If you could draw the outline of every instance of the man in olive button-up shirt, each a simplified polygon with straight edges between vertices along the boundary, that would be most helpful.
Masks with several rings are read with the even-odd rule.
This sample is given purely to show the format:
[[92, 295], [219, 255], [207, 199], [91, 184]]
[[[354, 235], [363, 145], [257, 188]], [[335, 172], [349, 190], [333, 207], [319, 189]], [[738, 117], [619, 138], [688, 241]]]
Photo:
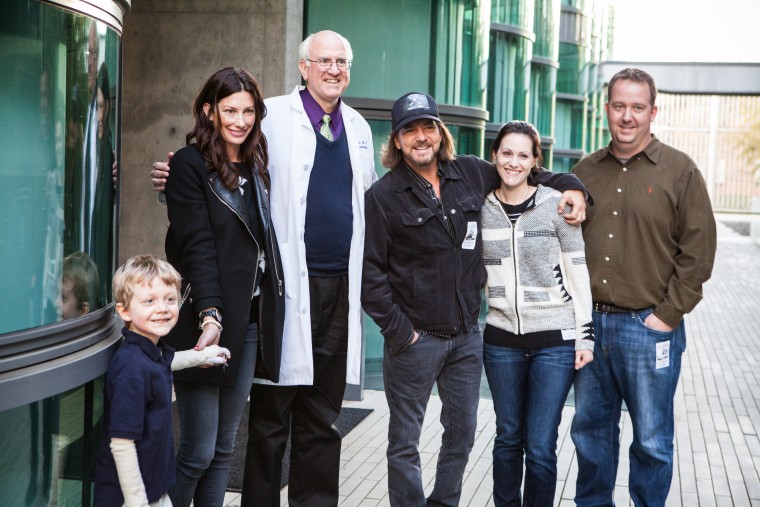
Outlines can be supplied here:
[[655, 83], [650, 75], [638, 69], [625, 69], [610, 79], [606, 109], [612, 140], [609, 145], [580, 161], [573, 170], [596, 199], [583, 228], [594, 303], [593, 319], [596, 337], [595, 361], [577, 374], [575, 388], [576, 412], [571, 433], [577, 449], [579, 468], [575, 500], [577, 505], [611, 505], [619, 453], [619, 419], [623, 400], [633, 421], [634, 439], [631, 447], [629, 490], [636, 505], [661, 506], [666, 502], [672, 476], [673, 450], [673, 399], [680, 371], [681, 355], [685, 347], [684, 315], [692, 310], [702, 297], [702, 284], [710, 277], [716, 249], [715, 222], [704, 179], [691, 157], [659, 141], [649, 130], [657, 112]]

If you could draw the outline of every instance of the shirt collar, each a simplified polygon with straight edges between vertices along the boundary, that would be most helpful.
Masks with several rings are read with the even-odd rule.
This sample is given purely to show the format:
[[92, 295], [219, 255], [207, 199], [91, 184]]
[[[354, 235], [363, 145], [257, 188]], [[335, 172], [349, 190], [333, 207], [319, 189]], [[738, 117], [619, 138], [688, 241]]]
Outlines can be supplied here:
[[162, 356], [169, 352], [174, 352], [173, 348], [167, 345], [161, 339], [156, 347], [151, 340], [144, 336], [130, 330], [125, 327], [122, 331], [125, 341], [138, 347], [149, 357], [155, 361], [159, 361]]
[[341, 112], [342, 101], [339, 97], [337, 105], [332, 112], [326, 113], [317, 101], [313, 97], [305, 86], [299, 92], [305, 111], [313, 127], [319, 132], [322, 124], [322, 119], [325, 114], [329, 114], [331, 122], [330, 127], [334, 134], [339, 133], [342, 127], [343, 120]]
[[[651, 140], [643, 150], [629, 158], [629, 161], [643, 153], [653, 164], [657, 164], [662, 150], [662, 142], [653, 134], [651, 134]], [[594, 154], [589, 156], [593, 157], [594, 162], [600, 162], [609, 156], [615, 158], [614, 154], [610, 150], [611, 142], [605, 147]]]

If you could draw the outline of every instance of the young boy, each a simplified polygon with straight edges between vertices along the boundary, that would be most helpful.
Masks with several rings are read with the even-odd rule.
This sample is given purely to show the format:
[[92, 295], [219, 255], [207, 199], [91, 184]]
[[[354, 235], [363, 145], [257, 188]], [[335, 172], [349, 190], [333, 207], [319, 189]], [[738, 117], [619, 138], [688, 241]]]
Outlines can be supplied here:
[[123, 331], [124, 341], [111, 359], [104, 389], [104, 423], [95, 476], [95, 506], [171, 506], [167, 492], [176, 481], [173, 448], [172, 401], [172, 371], [194, 366], [224, 364], [230, 354], [227, 349], [214, 345], [201, 350], [175, 351], [161, 340], [177, 322], [180, 303], [180, 275], [170, 264], [151, 255], [131, 257], [115, 274], [113, 281], [113, 296], [116, 302], [116, 310], [126, 325]]

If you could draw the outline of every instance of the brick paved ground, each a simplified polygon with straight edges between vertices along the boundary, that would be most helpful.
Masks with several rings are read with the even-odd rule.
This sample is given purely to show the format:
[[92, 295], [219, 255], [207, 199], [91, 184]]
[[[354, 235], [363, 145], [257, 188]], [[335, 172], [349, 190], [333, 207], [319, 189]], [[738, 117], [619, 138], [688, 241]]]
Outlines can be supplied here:
[[[687, 348], [683, 361], [681, 380], [676, 395], [676, 465], [668, 506], [760, 506], [760, 368], [760, 247], [725, 226], [719, 225], [719, 243], [717, 260], [712, 279], [704, 286], [705, 299], [687, 319]], [[374, 408], [374, 412], [343, 439], [341, 479], [341, 506], [388, 506], [385, 454], [388, 414], [384, 394], [378, 391], [366, 391], [364, 401], [346, 405]], [[493, 408], [490, 400], [481, 400], [476, 441], [465, 475], [461, 506], [492, 506], [491, 452], [494, 430]], [[559, 481], [555, 503], [561, 507], [573, 505], [577, 467], [569, 430], [573, 409], [566, 406], [560, 429], [558, 461]], [[423, 467], [423, 478], [429, 490], [434, 473], [441, 433], [439, 422], [440, 401], [432, 395], [420, 445]], [[629, 421], [625, 415], [623, 422], [621, 457], [615, 499], [618, 506], [631, 504], [627, 491], [628, 458], [627, 448], [632, 438]], [[228, 493], [227, 506], [239, 506], [239, 495]], [[282, 491], [283, 505], [287, 505], [286, 489]]]

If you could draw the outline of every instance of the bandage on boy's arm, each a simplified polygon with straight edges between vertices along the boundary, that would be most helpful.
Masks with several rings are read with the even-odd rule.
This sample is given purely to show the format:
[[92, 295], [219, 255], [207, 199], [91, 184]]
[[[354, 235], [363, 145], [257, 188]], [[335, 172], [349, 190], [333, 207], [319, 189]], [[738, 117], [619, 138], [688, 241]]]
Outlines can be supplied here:
[[216, 345], [210, 345], [201, 350], [188, 350], [175, 352], [171, 365], [171, 370], [175, 371], [187, 368], [199, 366], [212, 366], [224, 364], [231, 354], [229, 350], [223, 347]]
[[148, 507], [149, 503], [140, 471], [136, 448], [133, 440], [118, 438], [112, 438], [110, 442], [110, 446], [116, 467], [120, 485], [124, 499], [124, 505], [127, 507]]

